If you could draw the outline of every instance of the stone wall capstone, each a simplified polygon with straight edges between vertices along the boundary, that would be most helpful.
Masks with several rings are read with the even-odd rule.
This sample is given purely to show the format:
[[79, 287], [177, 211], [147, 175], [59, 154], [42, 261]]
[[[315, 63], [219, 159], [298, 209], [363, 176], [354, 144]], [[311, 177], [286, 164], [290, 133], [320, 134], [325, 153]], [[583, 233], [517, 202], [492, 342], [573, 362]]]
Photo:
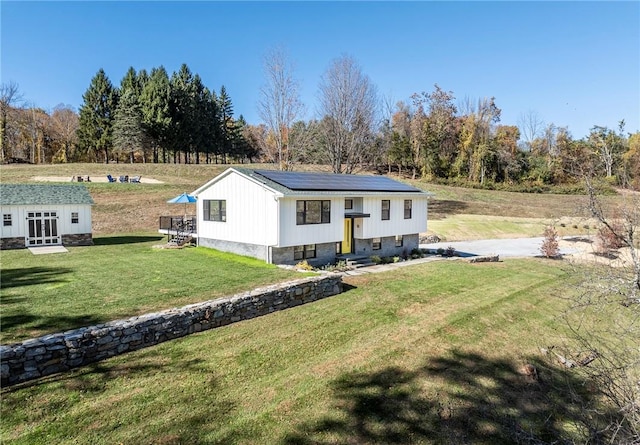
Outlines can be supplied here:
[[337, 274], [327, 274], [258, 289], [229, 297], [204, 302], [93, 326], [85, 327], [62, 333], [56, 333], [10, 345], [0, 345], [0, 365], [1, 385], [5, 387], [76, 368], [121, 354], [151, 346], [180, 337], [293, 307], [342, 293], [342, 277]]

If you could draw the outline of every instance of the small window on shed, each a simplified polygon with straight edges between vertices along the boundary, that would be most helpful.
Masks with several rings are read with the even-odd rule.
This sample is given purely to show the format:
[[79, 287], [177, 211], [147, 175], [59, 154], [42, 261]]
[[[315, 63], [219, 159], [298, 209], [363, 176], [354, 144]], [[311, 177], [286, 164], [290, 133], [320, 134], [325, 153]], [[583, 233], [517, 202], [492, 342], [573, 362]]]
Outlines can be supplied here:
[[3, 226], [12, 226], [12, 215], [10, 214], [3, 214]]
[[71, 215], [71, 223], [74, 224], [78, 224], [79, 222], [79, 213], [77, 212], [72, 212]]

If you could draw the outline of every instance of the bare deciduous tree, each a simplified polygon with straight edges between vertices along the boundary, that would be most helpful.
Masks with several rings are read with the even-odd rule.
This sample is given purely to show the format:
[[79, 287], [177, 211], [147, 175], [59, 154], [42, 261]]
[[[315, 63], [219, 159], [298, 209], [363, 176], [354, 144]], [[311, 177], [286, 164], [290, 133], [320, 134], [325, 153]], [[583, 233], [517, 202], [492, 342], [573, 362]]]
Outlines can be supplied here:
[[588, 140], [590, 144], [594, 149], [604, 166], [606, 176], [609, 177], [613, 176], [614, 168], [621, 158], [625, 150], [622, 135], [624, 131], [624, 121], [620, 121], [619, 134], [605, 127], [598, 126], [594, 126], [591, 130]]
[[618, 246], [625, 246], [613, 256], [608, 255], [610, 261], [575, 268], [583, 277], [575, 295], [571, 297], [570, 308], [565, 314], [570, 330], [566, 353], [570, 359], [569, 363], [599, 392], [607, 409], [600, 410], [592, 408], [584, 410], [591, 436], [596, 440], [592, 443], [613, 443], [640, 444], [640, 245], [638, 235], [640, 228], [640, 197], [628, 194], [622, 204], [614, 205], [598, 196], [591, 180], [587, 178], [588, 211], [616, 241]]
[[73, 151], [77, 141], [76, 132], [78, 128], [78, 115], [70, 105], [64, 105], [60, 104], [54, 108], [52, 115], [51, 113], [52, 128], [57, 141], [58, 151], [54, 154], [54, 158], [57, 162], [61, 162], [65, 163], [71, 161], [73, 157]]
[[376, 88], [354, 59], [348, 56], [343, 56], [334, 60], [322, 77], [319, 88], [319, 113], [321, 117], [321, 136], [326, 155], [331, 164], [334, 173], [352, 173], [356, 168], [367, 160], [369, 150], [373, 139], [378, 107], [378, 97]]
[[10, 82], [1, 84], [0, 87], [0, 163], [6, 162], [10, 156], [6, 142], [7, 140], [7, 126], [10, 109], [22, 101], [22, 96], [19, 91], [19, 85], [11, 80]]
[[304, 108], [300, 99], [299, 84], [293, 77], [294, 68], [283, 48], [277, 48], [269, 51], [263, 59], [266, 82], [260, 91], [260, 100], [258, 104], [259, 115], [268, 128], [269, 141], [264, 141], [273, 144], [277, 155], [277, 161], [281, 170], [288, 170], [293, 156], [293, 148], [289, 135], [293, 123], [301, 117]]
[[537, 112], [533, 110], [528, 110], [527, 112], [521, 113], [518, 119], [518, 125], [522, 139], [522, 141], [526, 149], [530, 150], [534, 140], [541, 136], [544, 126], [544, 122]]

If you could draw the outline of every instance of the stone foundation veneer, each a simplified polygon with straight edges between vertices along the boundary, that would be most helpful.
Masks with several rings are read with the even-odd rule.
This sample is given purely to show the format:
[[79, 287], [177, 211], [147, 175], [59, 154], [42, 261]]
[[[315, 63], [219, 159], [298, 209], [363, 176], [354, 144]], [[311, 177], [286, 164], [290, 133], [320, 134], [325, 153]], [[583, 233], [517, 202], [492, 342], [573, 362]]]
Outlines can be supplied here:
[[[65, 234], [61, 235], [62, 243], [65, 246], [89, 246], [94, 245], [91, 233], [86, 233], [82, 234]], [[0, 250], [18, 249], [22, 249], [27, 247], [25, 243], [25, 237], [2, 238], [0, 241]]]
[[[325, 265], [334, 263], [336, 259], [336, 242], [331, 243], [323, 243], [315, 244], [316, 250], [316, 256], [305, 260], [314, 267], [320, 267]], [[294, 260], [294, 246], [290, 247], [279, 248], [273, 247], [272, 250], [272, 262], [275, 264], [294, 265], [304, 260]]]
[[65, 246], [90, 246], [94, 244], [91, 233], [86, 233], [82, 234], [66, 234], [62, 235], [62, 244]]
[[336, 273], [293, 281], [240, 294], [233, 296], [144, 315], [27, 340], [21, 343], [0, 346], [0, 365], [1, 385], [5, 387], [76, 368], [127, 352], [137, 350], [191, 334], [264, 315], [342, 293], [342, 277]]
[[25, 237], [15, 237], [11, 238], [4, 238], [0, 239], [0, 250], [21, 249], [26, 248], [25, 241]]

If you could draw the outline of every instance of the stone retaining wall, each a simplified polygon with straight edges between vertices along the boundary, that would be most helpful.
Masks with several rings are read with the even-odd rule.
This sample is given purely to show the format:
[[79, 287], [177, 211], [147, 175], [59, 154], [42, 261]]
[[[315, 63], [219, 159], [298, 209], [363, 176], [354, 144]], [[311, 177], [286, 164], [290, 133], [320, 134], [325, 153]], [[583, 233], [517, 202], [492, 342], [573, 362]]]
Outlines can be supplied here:
[[499, 262], [499, 255], [488, 255], [486, 256], [480, 256], [472, 257], [467, 259], [467, 262], [471, 263], [490, 262]]
[[296, 306], [341, 293], [342, 289], [342, 277], [336, 273], [293, 281], [219, 299], [88, 327], [27, 340], [21, 343], [0, 346], [0, 370], [2, 387], [8, 386], [76, 368], [121, 354], [151, 346], [173, 339]]

